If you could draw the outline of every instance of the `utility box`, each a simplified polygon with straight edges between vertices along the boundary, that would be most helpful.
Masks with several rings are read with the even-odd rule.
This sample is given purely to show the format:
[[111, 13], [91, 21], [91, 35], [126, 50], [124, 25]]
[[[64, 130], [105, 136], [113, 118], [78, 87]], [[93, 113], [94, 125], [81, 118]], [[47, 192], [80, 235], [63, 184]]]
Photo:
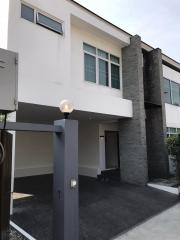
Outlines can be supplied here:
[[18, 54], [11, 51], [5, 50], [0, 48], [0, 112], [2, 113], [6, 113], [16, 111], [18, 107], [18, 98], [17, 100], [18, 94]]

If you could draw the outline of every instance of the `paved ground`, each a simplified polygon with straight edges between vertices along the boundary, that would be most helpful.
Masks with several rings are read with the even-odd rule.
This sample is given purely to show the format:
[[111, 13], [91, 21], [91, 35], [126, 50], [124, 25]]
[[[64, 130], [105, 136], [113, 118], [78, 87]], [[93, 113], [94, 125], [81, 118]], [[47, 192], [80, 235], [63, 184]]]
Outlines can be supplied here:
[[10, 229], [9, 240], [26, 240], [28, 239], [24, 237], [13, 228], [11, 227]]
[[[84, 177], [80, 177], [80, 240], [107, 240], [111, 239], [119, 234], [149, 218], [174, 205], [177, 201], [177, 197], [171, 194], [147, 187], [139, 187], [134, 185], [119, 183], [115, 183], [111, 182], [107, 183], [103, 183], [91, 178]], [[23, 198], [15, 200], [14, 205], [14, 214], [12, 218], [13, 221], [38, 240], [52, 240], [52, 176], [48, 175], [49, 176], [33, 177], [15, 180], [15, 191], [21, 193], [25, 194]], [[25, 195], [29, 194], [33, 196]]]
[[177, 205], [154, 217], [148, 221], [138, 226], [120, 237], [116, 238], [116, 240], [145, 240], [143, 239], [150, 240], [180, 240], [180, 226], [179, 228], [180, 220], [180, 204]]

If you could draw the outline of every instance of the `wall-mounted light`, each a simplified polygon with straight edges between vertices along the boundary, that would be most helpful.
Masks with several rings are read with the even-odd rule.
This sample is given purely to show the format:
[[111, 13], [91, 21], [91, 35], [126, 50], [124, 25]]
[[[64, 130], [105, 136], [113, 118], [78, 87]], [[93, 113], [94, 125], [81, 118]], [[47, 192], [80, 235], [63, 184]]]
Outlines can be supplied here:
[[59, 107], [61, 112], [64, 114], [64, 118], [67, 119], [68, 119], [69, 114], [74, 110], [73, 103], [69, 100], [65, 100], [67, 99], [63, 100], [60, 102], [60, 107]]
[[77, 180], [75, 179], [71, 179], [71, 181], [70, 185], [72, 189], [77, 187]]
[[101, 134], [100, 139], [103, 140], [104, 138], [103, 134], [102, 136]]

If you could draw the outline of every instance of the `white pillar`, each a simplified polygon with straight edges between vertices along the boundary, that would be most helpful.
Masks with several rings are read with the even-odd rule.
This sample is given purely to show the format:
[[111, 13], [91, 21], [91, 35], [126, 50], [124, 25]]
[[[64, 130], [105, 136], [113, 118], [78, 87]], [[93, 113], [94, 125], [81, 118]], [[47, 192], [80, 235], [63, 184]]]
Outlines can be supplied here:
[[[13, 198], [14, 184], [15, 168], [15, 144], [16, 136], [16, 132], [12, 131], [8, 131], [13, 135], [12, 144], [12, 165], [11, 180], [11, 200], [10, 213], [12, 216], [13, 212]], [[16, 120], [16, 112], [14, 112], [8, 115], [8, 121], [15, 122]]]

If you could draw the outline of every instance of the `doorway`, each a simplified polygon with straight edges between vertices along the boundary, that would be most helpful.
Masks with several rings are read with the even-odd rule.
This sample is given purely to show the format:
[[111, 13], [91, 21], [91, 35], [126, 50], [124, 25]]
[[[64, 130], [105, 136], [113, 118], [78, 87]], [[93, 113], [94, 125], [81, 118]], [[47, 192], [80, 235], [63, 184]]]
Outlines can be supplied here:
[[107, 179], [120, 180], [120, 162], [119, 143], [119, 132], [117, 131], [105, 131], [105, 170], [101, 172], [104, 178], [105, 177]]

